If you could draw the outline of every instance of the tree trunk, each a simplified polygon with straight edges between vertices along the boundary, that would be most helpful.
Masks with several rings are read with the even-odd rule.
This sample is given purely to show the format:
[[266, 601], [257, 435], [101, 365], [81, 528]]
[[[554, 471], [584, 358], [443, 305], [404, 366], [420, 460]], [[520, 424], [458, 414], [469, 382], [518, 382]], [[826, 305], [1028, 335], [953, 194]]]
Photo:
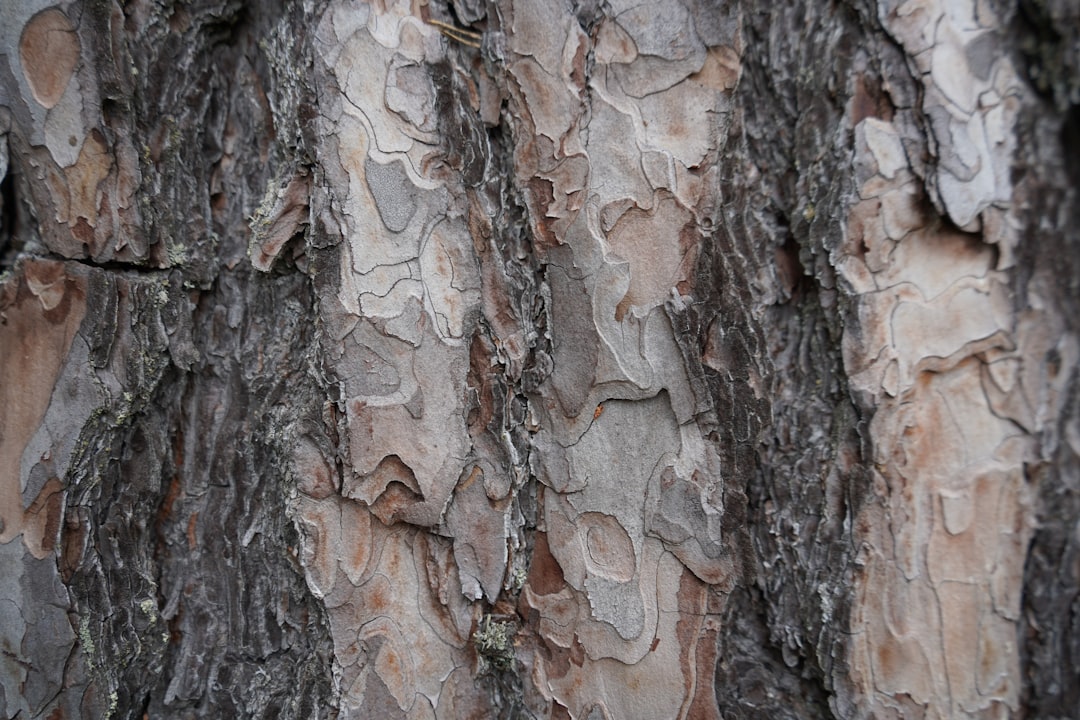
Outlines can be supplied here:
[[25, 0], [0, 7], [0, 263], [0, 713], [3, 717], [808, 718], [1075, 717], [1080, 703], [1080, 317], [1080, 13], [1062, 0], [850, 0], [844, 3], [581, 0], [150, 2]]

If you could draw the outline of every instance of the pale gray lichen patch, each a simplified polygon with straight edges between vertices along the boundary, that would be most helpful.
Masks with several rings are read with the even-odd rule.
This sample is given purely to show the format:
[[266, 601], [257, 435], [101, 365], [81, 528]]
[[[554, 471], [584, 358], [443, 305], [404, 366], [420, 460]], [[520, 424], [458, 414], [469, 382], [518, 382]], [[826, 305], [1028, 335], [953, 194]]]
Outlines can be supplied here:
[[491, 615], [485, 615], [480, 621], [478, 629], [473, 633], [472, 640], [478, 654], [481, 674], [494, 671], [499, 672], [511, 669], [515, 661], [514, 645], [513, 641], [518, 629], [514, 622], [494, 620]]

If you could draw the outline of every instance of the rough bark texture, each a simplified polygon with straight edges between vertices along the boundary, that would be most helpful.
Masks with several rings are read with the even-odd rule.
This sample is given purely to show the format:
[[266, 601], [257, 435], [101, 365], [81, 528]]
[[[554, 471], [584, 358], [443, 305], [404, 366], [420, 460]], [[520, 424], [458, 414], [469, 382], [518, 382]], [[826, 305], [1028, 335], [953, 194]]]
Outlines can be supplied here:
[[1080, 280], [1080, 14], [1063, 0], [896, 0], [806, 3], [599, 0], [195, 2], [28, 1], [0, 6], [0, 264], [0, 714], [6, 717], [815, 718], [1075, 717], [1080, 701], [1080, 404], [1077, 387]]

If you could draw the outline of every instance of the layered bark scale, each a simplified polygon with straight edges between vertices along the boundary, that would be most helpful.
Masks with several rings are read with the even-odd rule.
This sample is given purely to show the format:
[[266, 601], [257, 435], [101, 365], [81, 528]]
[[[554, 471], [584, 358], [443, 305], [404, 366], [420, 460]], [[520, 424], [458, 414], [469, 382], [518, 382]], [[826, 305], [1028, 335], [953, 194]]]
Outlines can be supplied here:
[[1068, 610], [1078, 597], [1076, 442], [1076, 283], [1054, 283], [1053, 258], [1077, 254], [1067, 228], [1080, 209], [1062, 152], [1077, 130], [1075, 88], [1050, 71], [1080, 58], [1076, 31], [1053, 46], [1024, 44], [1047, 18], [1000, 4], [922, 1], [812, 5], [529, 1], [205, 3], [25, 3], [0, 9], [0, 128], [5, 148], [4, 257], [13, 260], [0, 294], [0, 529], [4, 711], [32, 716], [537, 717], [998, 717], [1031, 711], [1067, 716], [1079, 634]]

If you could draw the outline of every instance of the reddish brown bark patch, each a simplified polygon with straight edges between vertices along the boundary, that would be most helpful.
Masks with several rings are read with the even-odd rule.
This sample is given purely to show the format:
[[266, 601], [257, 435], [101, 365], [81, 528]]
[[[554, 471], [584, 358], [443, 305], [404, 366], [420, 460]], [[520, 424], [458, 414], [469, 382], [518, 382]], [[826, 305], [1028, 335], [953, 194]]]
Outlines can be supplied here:
[[[63, 263], [40, 260], [25, 262], [19, 274], [0, 287], [0, 407], [3, 411], [0, 415], [0, 542], [8, 542], [21, 533], [25, 527], [24, 509], [34, 498], [22, 498], [21, 464], [23, 452], [41, 424], [51, 401], [55, 385], [86, 310], [86, 277], [81, 274], [69, 274]], [[33, 538], [27, 538], [28, 548], [38, 556], [44, 553]], [[50, 517], [47, 510], [42, 519]]]
[[38, 13], [24, 27], [19, 46], [20, 58], [24, 75], [36, 100], [46, 108], [52, 108], [59, 102], [73, 74], [80, 55], [80, 45], [78, 37], [68, 17], [58, 8], [53, 7]]

